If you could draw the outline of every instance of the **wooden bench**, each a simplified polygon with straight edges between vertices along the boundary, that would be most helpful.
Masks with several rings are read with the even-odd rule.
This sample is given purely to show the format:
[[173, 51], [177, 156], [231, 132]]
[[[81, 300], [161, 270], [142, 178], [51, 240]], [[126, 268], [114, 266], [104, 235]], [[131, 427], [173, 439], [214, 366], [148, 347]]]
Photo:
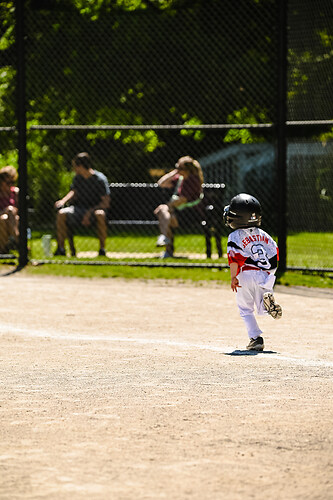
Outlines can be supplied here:
[[[154, 210], [159, 204], [167, 202], [171, 198], [172, 190], [161, 188], [155, 183], [110, 183], [110, 207], [107, 213], [107, 222], [109, 227], [132, 227], [146, 232], [155, 226], [157, 234], [158, 221], [154, 214]], [[222, 248], [221, 243], [223, 228], [223, 208], [225, 204], [224, 195], [225, 184], [204, 184], [204, 197], [201, 203], [195, 207], [183, 210], [177, 213], [180, 227], [197, 231], [199, 226], [205, 237], [207, 258], [211, 258], [211, 237], [215, 238], [218, 256], [222, 258]], [[72, 232], [68, 231], [68, 239], [72, 255], [75, 255], [75, 250]]]

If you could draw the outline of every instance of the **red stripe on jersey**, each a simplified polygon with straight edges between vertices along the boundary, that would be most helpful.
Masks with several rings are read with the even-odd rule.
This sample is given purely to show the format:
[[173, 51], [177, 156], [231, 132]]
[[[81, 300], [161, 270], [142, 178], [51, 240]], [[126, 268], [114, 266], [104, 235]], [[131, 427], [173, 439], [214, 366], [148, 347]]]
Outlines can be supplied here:
[[230, 263], [234, 262], [238, 264], [239, 267], [242, 267], [244, 264], [247, 258], [248, 257], [244, 257], [242, 254], [234, 252], [230, 252], [226, 255], [228, 255], [228, 263], [230, 266]]

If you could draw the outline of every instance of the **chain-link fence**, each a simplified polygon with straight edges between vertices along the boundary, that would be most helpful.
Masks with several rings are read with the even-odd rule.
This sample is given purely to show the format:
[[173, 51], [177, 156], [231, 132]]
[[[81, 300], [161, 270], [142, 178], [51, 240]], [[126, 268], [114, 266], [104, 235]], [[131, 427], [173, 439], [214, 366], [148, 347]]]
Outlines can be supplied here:
[[[333, 6], [329, 0], [289, 0], [254, 0], [158, 1], [107, 2], [24, 1], [25, 85], [27, 130], [28, 216], [32, 239], [28, 242], [31, 259], [81, 260], [94, 259], [98, 261], [135, 260], [162, 261], [164, 249], [155, 246], [160, 229], [153, 209], [170, 198], [173, 191], [157, 187], [157, 180], [172, 168], [180, 156], [190, 155], [201, 163], [204, 177], [204, 197], [201, 203], [179, 213], [179, 226], [175, 231], [174, 257], [210, 264], [210, 257], [222, 265], [226, 263], [225, 251], [228, 231], [222, 220], [223, 207], [237, 192], [248, 192], [260, 199], [263, 210], [263, 228], [279, 238], [279, 219], [286, 208], [287, 236], [287, 266], [312, 268], [333, 268], [333, 258], [328, 250], [333, 232], [332, 115]], [[70, 239], [65, 244], [66, 256], [54, 256], [59, 238], [59, 217], [54, 203], [70, 191], [73, 179], [72, 159], [78, 152], [89, 152], [94, 169], [103, 173], [111, 187], [111, 203], [107, 213], [106, 256], [99, 256], [100, 228], [96, 225], [67, 228], [75, 246], [75, 253]], [[6, 112], [0, 120], [1, 164], [17, 164], [15, 107], [16, 59], [10, 27], [14, 25], [14, 4], [6, 1], [9, 11], [1, 16], [6, 20], [2, 46], [4, 83], [0, 92], [1, 105]], [[279, 34], [282, 28], [287, 29], [288, 67], [287, 98], [287, 207], [281, 207], [280, 172], [277, 160], [277, 115], [281, 105], [278, 84], [281, 65]], [[286, 8], [287, 25], [281, 26], [279, 13]], [[222, 239], [222, 256], [218, 246]]]

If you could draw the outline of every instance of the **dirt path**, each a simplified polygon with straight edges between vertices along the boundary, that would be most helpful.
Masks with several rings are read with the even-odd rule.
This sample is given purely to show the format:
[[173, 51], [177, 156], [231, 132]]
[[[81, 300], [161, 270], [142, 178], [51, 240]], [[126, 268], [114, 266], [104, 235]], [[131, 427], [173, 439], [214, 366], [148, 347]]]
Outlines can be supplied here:
[[332, 352], [333, 296], [331, 292], [278, 287], [275, 295], [285, 311], [280, 321], [262, 317], [260, 323], [265, 333], [266, 351], [253, 356], [243, 350], [248, 340], [231, 291], [225, 286], [197, 286], [111, 279], [95, 280], [69, 278], [29, 277], [18, 273], [0, 280], [2, 296], [0, 331], [1, 372], [0, 393], [0, 499], [58, 499], [169, 500], [319, 499], [328, 500], [333, 490], [332, 429], [332, 384], [333, 356]]

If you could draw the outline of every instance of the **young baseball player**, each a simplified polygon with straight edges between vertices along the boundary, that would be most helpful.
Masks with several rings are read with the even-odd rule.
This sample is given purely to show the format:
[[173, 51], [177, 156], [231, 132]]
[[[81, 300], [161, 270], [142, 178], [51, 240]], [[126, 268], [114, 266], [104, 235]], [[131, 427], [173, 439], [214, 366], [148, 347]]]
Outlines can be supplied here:
[[224, 208], [224, 220], [227, 226], [233, 229], [228, 238], [227, 250], [231, 276], [231, 289], [237, 293], [237, 302], [240, 314], [245, 323], [250, 341], [247, 346], [248, 350], [260, 351], [264, 350], [264, 341], [261, 335], [262, 333], [257, 323], [254, 313], [254, 305], [259, 315], [268, 314], [278, 320], [282, 315], [282, 307], [276, 303], [273, 294], [273, 287], [276, 279], [275, 274], [278, 262], [278, 248], [272, 237], [260, 228], [261, 222], [261, 205], [256, 198], [248, 194], [241, 193], [231, 199], [230, 204]]

